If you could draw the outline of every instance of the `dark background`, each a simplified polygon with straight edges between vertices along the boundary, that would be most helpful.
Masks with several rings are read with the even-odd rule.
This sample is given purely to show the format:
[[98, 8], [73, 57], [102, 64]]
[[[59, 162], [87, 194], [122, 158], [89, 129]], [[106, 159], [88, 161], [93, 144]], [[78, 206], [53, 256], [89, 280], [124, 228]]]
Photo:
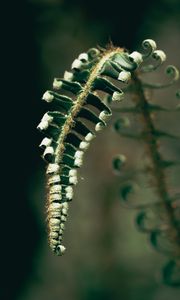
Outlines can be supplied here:
[[[41, 100], [43, 92], [51, 87], [53, 77], [63, 76], [64, 70], [69, 70], [72, 61], [80, 53], [96, 45], [104, 46], [111, 40], [115, 45], [124, 46], [131, 50], [140, 48], [141, 41], [146, 38], [155, 39], [160, 47], [167, 53], [169, 63], [179, 65], [180, 33], [180, 4], [179, 0], [133, 1], [92, 1], [34, 0], [9, 2], [1, 8], [2, 20], [1, 50], [3, 50], [1, 57], [1, 73], [2, 77], [1, 98], [1, 145], [2, 151], [1, 162], [2, 168], [1, 225], [1, 280], [0, 299], [39, 300], [77, 299], [88, 300], [94, 299], [153, 300], [176, 300], [180, 295], [180, 291], [162, 285], [158, 280], [160, 268], [164, 260], [149, 247], [145, 236], [136, 231], [133, 221], [134, 212], [130, 212], [121, 208], [118, 199], [118, 179], [111, 170], [111, 157], [122, 150], [130, 155], [128, 169], [135, 166], [130, 150], [132, 145], [123, 140], [121, 145], [119, 139], [110, 128], [103, 132], [94, 143], [86, 157], [87, 161], [81, 172], [83, 179], [77, 188], [65, 234], [65, 243], [68, 250], [64, 257], [58, 259], [52, 255], [47, 244], [45, 220], [45, 185], [44, 164], [40, 157], [38, 146], [42, 138], [36, 127], [47, 107]], [[176, 154], [180, 149], [178, 142], [174, 147]], [[138, 147], [133, 145], [135, 154], [139, 155]]]

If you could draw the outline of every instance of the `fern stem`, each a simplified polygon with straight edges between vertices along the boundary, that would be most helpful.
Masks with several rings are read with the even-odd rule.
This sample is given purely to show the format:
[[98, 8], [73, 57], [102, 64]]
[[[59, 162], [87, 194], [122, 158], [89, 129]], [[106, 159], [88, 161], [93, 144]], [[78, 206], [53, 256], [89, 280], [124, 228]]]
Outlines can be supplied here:
[[122, 53], [124, 50], [121, 48], [113, 48], [115, 49], [108, 50], [104, 52], [100, 59], [93, 68], [87, 81], [83, 88], [83, 89], [79, 94], [73, 106], [72, 107], [71, 111], [62, 129], [61, 133], [57, 142], [58, 145], [56, 149], [56, 155], [55, 162], [58, 163], [60, 162], [62, 154], [64, 150], [64, 144], [63, 142], [66, 137], [66, 136], [70, 129], [73, 125], [73, 121], [77, 114], [80, 110], [90, 92], [92, 92], [93, 83], [99, 74], [106, 61], [110, 59], [114, 54], [118, 53]]
[[[174, 214], [174, 210], [171, 204], [171, 197], [170, 197], [167, 185], [166, 178], [164, 170], [161, 166], [161, 163], [163, 160], [162, 156], [158, 148], [158, 141], [156, 137], [156, 131], [151, 114], [148, 108], [148, 102], [145, 96], [141, 81], [134, 72], [132, 79], [134, 85], [134, 89], [133, 100], [136, 104], [140, 110], [144, 128], [143, 129], [144, 133], [143, 136], [143, 140], [145, 141], [149, 156], [151, 160], [152, 166], [151, 172], [156, 184], [156, 191], [164, 206], [168, 220], [170, 225], [169, 238], [176, 243], [177, 246], [180, 245], [180, 234], [176, 218]], [[178, 248], [176, 254], [178, 257], [180, 254]]]

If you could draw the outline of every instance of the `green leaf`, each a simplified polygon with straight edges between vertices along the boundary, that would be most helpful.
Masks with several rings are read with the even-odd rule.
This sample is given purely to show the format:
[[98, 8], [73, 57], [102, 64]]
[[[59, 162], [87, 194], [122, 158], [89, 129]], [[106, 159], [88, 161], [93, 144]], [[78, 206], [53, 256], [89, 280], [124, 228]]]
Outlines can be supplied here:
[[120, 89], [116, 86], [113, 84], [108, 80], [99, 76], [97, 76], [94, 82], [93, 87], [94, 90], [100, 90], [105, 92], [111, 95], [113, 95], [114, 92], [117, 92], [122, 93], [121, 89]]
[[59, 89], [61, 88], [70, 92], [71, 92], [76, 95], [81, 91], [82, 91], [83, 88], [79, 82], [74, 82], [62, 79], [61, 78], [59, 79], [56, 78], [54, 81], [53, 86], [54, 88]]
[[[117, 69], [122, 68], [128, 71], [132, 71], [136, 69], [137, 68], [137, 64], [129, 59], [129, 55], [126, 53], [122, 52], [122, 53], [115, 54], [112, 59], [113, 62], [117, 63]], [[115, 67], [115, 64], [114, 65]]]
[[86, 125], [84, 125], [81, 121], [77, 121], [77, 119], [73, 128], [73, 132], [74, 131], [80, 134], [85, 137], [86, 136], [90, 133], [95, 137], [95, 136], [92, 132], [92, 131], [88, 129]]
[[103, 123], [104, 126], [106, 126], [106, 123], [95, 115], [92, 111], [86, 108], [82, 108], [77, 115], [77, 119], [79, 116], [79, 118], [83, 118], [92, 122], [96, 124], [99, 123]]
[[72, 145], [77, 148], [79, 148], [79, 146], [82, 141], [82, 139], [81, 139], [75, 134], [71, 132], [69, 133], [68, 133], [65, 139], [65, 143], [68, 143]]
[[109, 107], [104, 103], [102, 101], [98, 96], [91, 93], [89, 93], [87, 98], [86, 99], [86, 104], [92, 105], [92, 106], [97, 108], [98, 110], [102, 111], [106, 111], [110, 114], [108, 115], [111, 115], [111, 111]]
[[106, 61], [100, 72], [102, 76], [103, 75], [108, 76], [112, 78], [117, 79], [119, 75], [119, 71], [114, 68], [113, 64], [114, 63], [110, 61]]

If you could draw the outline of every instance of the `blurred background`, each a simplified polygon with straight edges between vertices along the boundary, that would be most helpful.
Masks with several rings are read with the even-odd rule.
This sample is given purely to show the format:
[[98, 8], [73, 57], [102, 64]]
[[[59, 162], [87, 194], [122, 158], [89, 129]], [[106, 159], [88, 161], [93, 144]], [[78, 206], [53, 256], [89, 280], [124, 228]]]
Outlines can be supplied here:
[[[83, 168], [80, 171], [80, 179], [75, 191], [75, 196], [71, 205], [64, 238], [64, 243], [67, 248], [66, 254], [62, 257], [56, 257], [51, 253], [47, 242], [45, 202], [45, 165], [41, 158], [38, 146], [42, 138], [36, 127], [47, 107], [41, 100], [42, 95], [47, 89], [51, 89], [53, 78], [62, 76], [65, 70], [69, 70], [72, 62], [81, 52], [98, 45], [105, 46], [111, 40], [114, 45], [123, 46], [130, 50], [141, 49], [141, 41], [147, 37], [156, 40], [159, 48], [164, 50], [168, 57], [168, 63], [180, 67], [179, 53], [180, 45], [180, 2], [176, 0], [127, 1], [64, 0], [25, 0], [21, 2], [7, 2], [1, 9], [4, 33], [1, 37], [1, 49], [6, 48], [1, 58], [1, 65], [4, 65], [2, 88], [2, 129], [2, 149], [4, 153], [1, 158], [3, 170], [1, 213], [1, 276], [0, 300], [57, 300], [61, 299], [72, 300], [146, 300], [180, 300], [180, 290], [163, 285], [160, 280], [160, 269], [166, 259], [151, 248], [146, 236], [138, 232], [134, 223], [136, 212], [125, 209], [121, 206], [119, 198], [119, 188], [124, 179], [113, 172], [111, 160], [114, 155], [122, 153], [128, 156], [125, 172], [133, 177], [132, 171], [138, 167], [144, 157], [143, 145], [121, 138], [112, 128], [112, 124], [119, 114], [115, 113], [109, 127], [101, 133], [88, 150]], [[174, 89], [156, 93], [154, 101], [172, 107], [177, 105]], [[159, 125], [179, 134], [178, 114], [159, 117]], [[172, 158], [178, 158], [180, 151], [180, 143], [176, 141], [162, 150]], [[180, 171], [177, 167], [173, 174], [169, 173], [169, 184], [172, 193], [178, 190], [178, 176]], [[139, 200], [148, 199], [152, 196], [143, 179], [139, 178], [140, 189]], [[149, 79], [163, 81], [163, 69], [158, 75]]]

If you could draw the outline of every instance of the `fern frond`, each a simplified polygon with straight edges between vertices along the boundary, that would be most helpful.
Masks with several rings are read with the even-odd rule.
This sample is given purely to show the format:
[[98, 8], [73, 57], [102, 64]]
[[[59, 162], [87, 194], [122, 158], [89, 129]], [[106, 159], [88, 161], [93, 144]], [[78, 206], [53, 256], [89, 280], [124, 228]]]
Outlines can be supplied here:
[[[65, 247], [61, 244], [69, 203], [73, 197], [73, 190], [72, 186], [77, 184], [77, 168], [82, 166], [84, 153], [89, 146], [91, 140], [95, 137], [95, 133], [101, 130], [106, 126], [106, 122], [111, 115], [111, 109], [97, 96], [97, 91], [103, 91], [112, 97], [112, 101], [121, 101], [123, 94], [122, 90], [107, 79], [107, 75], [122, 82], [126, 82], [130, 79], [131, 71], [137, 69], [137, 63], [131, 59], [127, 53], [121, 48], [112, 48], [112, 49], [100, 51], [97, 49], [91, 49], [86, 53], [82, 53], [72, 64], [72, 72], [65, 72], [64, 78], [55, 78], [53, 85], [54, 91], [48, 91], [44, 93], [43, 98], [46, 102], [55, 104], [56, 111], [49, 112], [44, 115], [38, 127], [42, 131], [48, 136], [43, 140], [40, 146], [44, 148], [43, 158], [48, 162], [47, 172], [48, 196], [47, 206], [48, 212], [49, 242], [51, 249], [60, 256], [65, 251]], [[62, 89], [72, 93], [71, 97], [56, 92]], [[87, 119], [91, 124], [91, 129], [86, 123]]]

